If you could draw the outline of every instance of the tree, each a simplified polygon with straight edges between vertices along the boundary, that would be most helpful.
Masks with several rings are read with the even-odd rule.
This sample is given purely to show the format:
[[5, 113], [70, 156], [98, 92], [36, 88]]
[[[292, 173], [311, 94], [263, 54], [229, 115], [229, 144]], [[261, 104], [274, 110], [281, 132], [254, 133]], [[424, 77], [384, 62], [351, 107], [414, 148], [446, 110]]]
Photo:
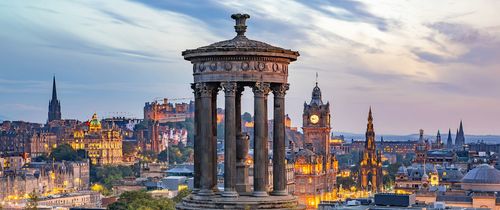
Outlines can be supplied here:
[[216, 127], [217, 131], [217, 138], [220, 139], [224, 139], [225, 136], [224, 135], [225, 123], [223, 122], [219, 123], [218, 123]]
[[32, 159], [33, 162], [42, 162], [50, 160], [49, 156], [46, 155], [48, 154], [43, 154], [39, 156]]
[[250, 113], [246, 112], [242, 115], [242, 121], [247, 122], [251, 122], [252, 120], [252, 115]]
[[184, 197], [188, 196], [191, 192], [192, 191], [188, 189], [184, 189], [180, 191], [179, 191], [177, 195], [173, 198], [173, 201], [177, 203], [181, 202]]
[[178, 147], [180, 146], [169, 146], [168, 151], [166, 150], [163, 151], [158, 154], [158, 160], [168, 162], [173, 164], [176, 163], [184, 163], [189, 160], [192, 156], [194, 152], [192, 147], [184, 146]]
[[145, 162], [153, 162], [157, 157], [155, 153], [156, 152], [154, 152], [150, 150], [144, 150], [146, 151], [142, 151], [140, 154], [142, 157], [142, 161]]
[[348, 189], [352, 187], [357, 185], [355, 180], [353, 176], [346, 177], [342, 177], [341, 176], [337, 177], [337, 185], [340, 186], [341, 184], [344, 189]]
[[192, 118], [187, 118], [185, 121], [181, 122], [168, 122], [164, 124], [171, 128], [181, 129], [185, 129], [187, 130], [187, 134], [188, 142], [193, 142], [194, 140], [194, 119]]
[[175, 203], [173, 200], [164, 198], [158, 199], [154, 198], [149, 194], [145, 191], [128, 191], [121, 194], [117, 202], [114, 203], [107, 207], [111, 210], [130, 210], [141, 209], [162, 210], [175, 210]]
[[[91, 182], [96, 183], [101, 183], [109, 192], [112, 187], [114, 183], [115, 184], [120, 180], [121, 180], [126, 177], [134, 176], [135, 174], [132, 167], [130, 166], [105, 166], [103, 167], [91, 167], [91, 171], [90, 173], [91, 177]], [[99, 191], [99, 188], [95, 188], [95, 191]], [[103, 192], [107, 192], [104, 189]]]
[[51, 152], [50, 157], [51, 159], [55, 159], [57, 161], [81, 161], [82, 159], [78, 154], [76, 150], [75, 150], [68, 144], [63, 144], [58, 146]]
[[34, 189], [28, 196], [27, 204], [26, 205], [25, 209], [30, 210], [37, 210], [38, 208], [38, 201], [40, 200], [38, 194], [37, 194]]
[[168, 155], [169, 151], [166, 149], [162, 151], [158, 154], [158, 157], [157, 157], [159, 161], [166, 162], [168, 162]]

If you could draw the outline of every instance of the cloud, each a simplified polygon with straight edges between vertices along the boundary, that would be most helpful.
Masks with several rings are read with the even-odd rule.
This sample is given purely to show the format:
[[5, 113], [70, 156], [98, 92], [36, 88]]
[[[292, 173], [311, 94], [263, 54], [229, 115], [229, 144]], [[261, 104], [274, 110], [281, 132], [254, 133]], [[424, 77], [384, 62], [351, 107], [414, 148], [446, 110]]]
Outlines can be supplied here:
[[[37, 2], [11, 1], [0, 4], [0, 49], [0, 62], [5, 66], [1, 68], [0, 92], [5, 93], [0, 104], [17, 103], [45, 107], [48, 99], [40, 96], [42, 92], [50, 97], [50, 77], [54, 72], [60, 79], [60, 90], [66, 109], [72, 116], [87, 116], [90, 111], [110, 112], [118, 110], [135, 112], [139, 117], [143, 102], [158, 96], [173, 97], [191, 96], [188, 83], [192, 81], [189, 62], [183, 61], [180, 51], [207, 45], [217, 41], [230, 39], [234, 36], [233, 21], [229, 17], [230, 13], [245, 12], [251, 15], [247, 34], [249, 38], [300, 51], [301, 57], [290, 66], [289, 82], [293, 85], [286, 99], [300, 104], [309, 97], [314, 81], [314, 72], [320, 72], [320, 84], [325, 100], [332, 100], [335, 130], [354, 131], [363, 127], [367, 107], [371, 104], [379, 105], [380, 124], [376, 127], [382, 132], [401, 133], [418, 130], [422, 122], [433, 130], [446, 122], [428, 122], [429, 117], [451, 120], [459, 116], [472, 121], [482, 114], [488, 112], [473, 130], [487, 131], [485, 124], [494, 124], [495, 105], [500, 104], [499, 63], [496, 58], [500, 55], [499, 45], [500, 30], [497, 12], [498, 1], [480, 0], [473, 2], [465, 0], [444, 0], [431, 3], [419, 0], [397, 1], [387, 0], [373, 1], [299, 1], [277, 0], [249, 1], [201, 1], [110, 0], [105, 2], [83, 1], [51, 1]], [[290, 105], [287, 109], [296, 125], [300, 125], [302, 107]], [[409, 120], [400, 123], [402, 116], [401, 112], [408, 113]], [[46, 115], [44, 111], [37, 119], [44, 122]], [[26, 118], [34, 117], [33, 110]]]
[[[169, 61], [172, 56], [178, 56], [179, 52], [171, 49], [187, 48], [192, 44], [200, 44], [214, 40], [218, 38], [205, 26], [198, 20], [182, 14], [170, 11], [159, 11], [138, 3], [123, 1], [108, 1], [97, 4], [87, 1], [62, 2], [52, 1], [44, 2], [9, 2], [9, 5], [4, 7], [5, 11], [8, 7], [17, 9], [8, 12], [6, 16], [12, 15], [18, 18], [9, 21], [25, 26], [14, 30], [10, 33], [22, 33], [26, 36], [29, 35], [34, 44], [75, 52], [88, 53], [107, 56], [115, 56], [120, 59], [145, 59], [151, 61]], [[205, 34], [194, 42], [189, 38], [198, 34]], [[58, 11], [48, 13], [47, 11]]]
[[[6, 110], [11, 112], [14, 111], [36, 111], [38, 112], [45, 111], [45, 109], [41, 107], [35, 106], [28, 104], [13, 103], [9, 103], [7, 104], [2, 104], [0, 105], [0, 109]], [[0, 117], [1, 119], [1, 115]]]

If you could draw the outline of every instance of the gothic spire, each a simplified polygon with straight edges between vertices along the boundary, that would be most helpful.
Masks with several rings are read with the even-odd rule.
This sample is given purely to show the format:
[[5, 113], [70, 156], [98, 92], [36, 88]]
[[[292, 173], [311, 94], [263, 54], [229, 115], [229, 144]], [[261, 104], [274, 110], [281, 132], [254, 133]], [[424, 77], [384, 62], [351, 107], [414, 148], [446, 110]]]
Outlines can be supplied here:
[[370, 123], [371, 125], [372, 120], [373, 122], [372, 111], [371, 107], [370, 105], [369, 112], [368, 120]]
[[55, 76], [53, 76], [53, 81], [52, 96], [52, 100], [58, 101], [57, 100], [57, 96], [56, 85]]
[[367, 126], [367, 130], [365, 136], [366, 136], [366, 140], [365, 145], [366, 149], [371, 150], [375, 150], [375, 135], [373, 123], [373, 120], [371, 108], [370, 106], [369, 113]]
[[61, 109], [59, 100], [57, 98], [57, 93], [56, 86], [55, 75], [53, 78], [52, 97], [49, 103], [48, 118], [48, 122], [55, 120], [61, 120]]
[[447, 141], [447, 148], [449, 149], [453, 148], [453, 142], [451, 133], [451, 129], [449, 129], [449, 131]]
[[464, 132], [463, 125], [462, 121], [460, 121], [460, 125], [458, 130], [457, 131], [457, 135], [455, 141], [456, 146], [460, 148], [461, 147], [465, 144], [465, 137]]

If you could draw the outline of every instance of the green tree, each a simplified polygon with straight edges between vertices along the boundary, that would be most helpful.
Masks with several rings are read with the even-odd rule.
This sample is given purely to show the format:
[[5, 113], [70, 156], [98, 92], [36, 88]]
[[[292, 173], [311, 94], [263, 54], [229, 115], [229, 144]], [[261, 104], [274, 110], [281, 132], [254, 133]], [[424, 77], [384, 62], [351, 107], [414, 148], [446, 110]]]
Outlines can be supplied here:
[[184, 163], [189, 160], [190, 156], [191, 158], [194, 152], [192, 147], [186, 146], [180, 146], [182, 147], [176, 146], [169, 146], [168, 151], [166, 150], [163, 151], [158, 154], [158, 160], [163, 161], [167, 161], [172, 164], [177, 163]]
[[38, 208], [38, 201], [40, 200], [38, 194], [37, 194], [34, 189], [28, 196], [27, 204], [26, 205], [25, 209], [30, 210], [37, 210]]
[[32, 159], [33, 162], [40, 162], [49, 161], [50, 159], [48, 155], [47, 154], [43, 154], [39, 156]]
[[91, 177], [91, 181], [94, 183], [101, 183], [108, 191], [112, 188], [113, 184], [115, 184], [120, 180], [121, 180], [126, 177], [130, 177], [135, 175], [132, 166], [106, 166], [102, 167], [91, 167], [91, 171], [90, 173]]
[[396, 174], [398, 170], [401, 165], [402, 164], [397, 162], [393, 164], [389, 164], [388, 167], [388, 173], [392, 175], [395, 175]]
[[252, 120], [252, 115], [250, 113], [246, 112], [242, 115], [242, 121], [247, 122], [251, 122]]
[[111, 204], [108, 208], [111, 210], [133, 210], [140, 209], [147, 210], [145, 209], [152, 210], [175, 210], [175, 203], [173, 200], [164, 198], [158, 199], [154, 198], [149, 194], [145, 191], [128, 191], [121, 194], [117, 202]]
[[192, 191], [188, 189], [184, 189], [178, 192], [178, 193], [173, 199], [174, 202], [177, 203], [181, 202], [184, 197], [188, 196], [191, 192]]
[[170, 163], [181, 163], [182, 152], [180, 150], [177, 146], [173, 146], [169, 147], [169, 159]]
[[149, 150], [145, 150], [140, 153], [142, 157], [142, 161], [147, 162], [153, 162], [153, 160], [157, 159], [157, 155], [153, 151]]
[[58, 146], [51, 152], [50, 157], [51, 159], [55, 159], [57, 161], [81, 161], [82, 159], [78, 154], [76, 150], [75, 150], [68, 144], [63, 144]]
[[352, 176], [347, 177], [343, 177], [339, 176], [338, 178], [337, 176], [337, 186], [343, 185], [341, 186], [345, 189], [348, 189], [352, 187], [357, 185], [356, 182]]
[[224, 133], [225, 123], [223, 122], [219, 123], [217, 125], [217, 138], [220, 139], [224, 139]]
[[[194, 140], [194, 119], [192, 118], [187, 118], [185, 121], [181, 122], [168, 122], [161, 125], [166, 125], [171, 128], [181, 129], [185, 129], [187, 130], [187, 134], [188, 142], [193, 142]], [[188, 145], [190, 145], [189, 143]]]
[[159, 161], [166, 162], [168, 162], [168, 155], [169, 151], [166, 149], [162, 151], [158, 154], [158, 157], [157, 157]]

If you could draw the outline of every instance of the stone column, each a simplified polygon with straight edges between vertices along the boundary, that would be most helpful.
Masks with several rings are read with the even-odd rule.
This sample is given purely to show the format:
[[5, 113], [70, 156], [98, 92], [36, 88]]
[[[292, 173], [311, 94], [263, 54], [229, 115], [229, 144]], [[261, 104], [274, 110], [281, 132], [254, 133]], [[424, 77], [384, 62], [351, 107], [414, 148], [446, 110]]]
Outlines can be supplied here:
[[213, 176], [212, 177], [213, 182], [212, 183], [212, 188], [216, 193], [218, 190], [218, 173], [217, 168], [218, 170], [217, 151], [217, 98], [218, 92], [220, 89], [219, 84], [214, 84], [214, 86], [211, 103], [212, 103], [211, 109], [212, 113], [212, 131], [213, 137], [211, 140], [212, 147], [213, 149], [211, 153], [212, 154], [212, 158], [214, 165], [212, 172]]
[[200, 185], [200, 164], [201, 150], [200, 131], [201, 126], [200, 123], [200, 116], [201, 104], [200, 91], [196, 83], [192, 83], [191, 87], [192, 87], [194, 93], [195, 99], [194, 128], [194, 140], [193, 144], [194, 154], [194, 166], [193, 193], [195, 194], [199, 191]]
[[200, 151], [200, 169], [200, 191], [196, 194], [203, 196], [207, 196], [214, 195], [213, 190], [213, 182], [214, 176], [213, 172], [216, 165], [213, 160], [213, 153], [215, 149], [213, 142], [213, 129], [212, 125], [213, 119], [212, 96], [216, 94], [214, 94], [216, 88], [212, 85], [207, 83], [198, 83], [196, 88], [199, 88], [200, 94], [200, 107], [199, 114], [200, 112], [199, 120], [200, 130], [199, 140]]
[[266, 176], [268, 168], [268, 159], [267, 136], [266, 117], [267, 113], [266, 100], [270, 90], [270, 84], [268, 83], [257, 82], [253, 87], [254, 97], [254, 175], [254, 189], [253, 196], [260, 197], [268, 196], [267, 190], [267, 181], [268, 177]]
[[286, 169], [285, 158], [286, 154], [285, 147], [285, 94], [289, 87], [289, 84], [278, 84], [272, 87], [274, 98], [274, 106], [273, 147], [273, 190], [272, 195], [283, 196], [288, 194], [286, 187], [287, 186]]
[[235, 101], [235, 97], [237, 89], [237, 82], [225, 82], [220, 84], [224, 88], [225, 96], [225, 129], [224, 136], [224, 191], [221, 196], [228, 197], [235, 197], [239, 194], [235, 191], [236, 169], [236, 136]]
[[[235, 96], [235, 115], [236, 131], [236, 135], [238, 136], [241, 135], [242, 134], [241, 123], [242, 123], [241, 118], [241, 99], [242, 93], [244, 90], [244, 86], [240, 85], [238, 85], [237, 90]], [[237, 141], [238, 139], [239, 138], [237, 136]]]
[[251, 187], [249, 183], [248, 170], [249, 166], [246, 162], [246, 158], [248, 154], [249, 146], [249, 137], [247, 133], [242, 133], [241, 124], [241, 97], [244, 90], [244, 86], [239, 85], [235, 96], [235, 110], [236, 132], [236, 149], [236, 189], [239, 194], [251, 191]]

